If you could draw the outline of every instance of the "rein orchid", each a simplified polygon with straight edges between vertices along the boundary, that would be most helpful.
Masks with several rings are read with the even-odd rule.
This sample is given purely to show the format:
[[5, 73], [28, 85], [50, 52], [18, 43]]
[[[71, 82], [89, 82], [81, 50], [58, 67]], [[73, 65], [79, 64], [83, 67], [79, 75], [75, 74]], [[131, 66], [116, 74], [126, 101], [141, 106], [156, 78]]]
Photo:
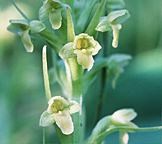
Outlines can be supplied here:
[[93, 37], [88, 35], [88, 34], [83, 33], [76, 36], [75, 35], [74, 42], [71, 42], [65, 45], [64, 46], [62, 49], [60, 53], [61, 57], [66, 58], [71, 58], [69, 57], [75, 56], [77, 57], [77, 61], [83, 68], [84, 69], [88, 69], [88, 71], [93, 67], [94, 61], [93, 56], [97, 54], [101, 48], [100, 44], [96, 41], [95, 41]]
[[40, 118], [40, 122], [39, 125], [43, 127], [49, 126], [55, 123], [61, 130], [63, 134], [68, 135], [72, 133], [73, 133], [74, 129], [72, 118], [71, 119], [71, 114], [75, 113], [80, 111], [80, 106], [77, 102], [73, 101], [69, 101], [60, 96], [53, 96], [48, 102], [48, 106], [47, 110], [43, 112]]

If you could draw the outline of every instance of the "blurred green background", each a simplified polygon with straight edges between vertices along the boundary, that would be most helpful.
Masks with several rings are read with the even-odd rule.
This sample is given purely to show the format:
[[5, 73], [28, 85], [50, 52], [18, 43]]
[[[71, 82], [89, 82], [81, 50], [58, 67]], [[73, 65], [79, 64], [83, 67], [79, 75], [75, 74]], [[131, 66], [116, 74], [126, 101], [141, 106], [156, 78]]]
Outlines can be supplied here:
[[[116, 110], [122, 108], [133, 108], [137, 111], [138, 116], [134, 121], [140, 126], [149, 126], [162, 125], [161, 111], [162, 101], [162, 8], [161, 10], [162, 0], [137, 0], [135, 1], [125, 0], [127, 7], [131, 14], [131, 17], [124, 25], [120, 35], [120, 44], [118, 49], [109, 48], [109, 54], [116, 53], [124, 53], [133, 55], [133, 59], [119, 79], [117, 83], [116, 89], [112, 89], [111, 84], [108, 80], [107, 85], [105, 90], [102, 111], [100, 117], [111, 114]], [[12, 34], [7, 32], [6, 28], [8, 24], [9, 19], [17, 18], [21, 17], [9, 1], [0, 0], [0, 144], [42, 144], [42, 128], [39, 127], [39, 116], [46, 107], [46, 101], [44, 91], [42, 75], [41, 50], [43, 43], [35, 38], [32, 39], [35, 46], [35, 50], [33, 54], [26, 53], [19, 38]], [[95, 84], [90, 87], [86, 96], [85, 105], [86, 103], [87, 127], [87, 133], [89, 133], [95, 123], [97, 107], [101, 90], [100, 85], [101, 81], [99, 77], [95, 82]], [[131, 134], [130, 139], [130, 144], [162, 144], [162, 133], [158, 132], [153, 133], [143, 133]], [[37, 19], [38, 10], [41, 5], [39, 0], [31, 1], [19, 0], [19, 5], [26, 11], [27, 15], [33, 19]], [[47, 144], [57, 143], [57, 138], [53, 134], [55, 130], [51, 127], [46, 129], [46, 134]], [[117, 144], [116, 134], [115, 134], [108, 138], [106, 143], [113, 144]]]

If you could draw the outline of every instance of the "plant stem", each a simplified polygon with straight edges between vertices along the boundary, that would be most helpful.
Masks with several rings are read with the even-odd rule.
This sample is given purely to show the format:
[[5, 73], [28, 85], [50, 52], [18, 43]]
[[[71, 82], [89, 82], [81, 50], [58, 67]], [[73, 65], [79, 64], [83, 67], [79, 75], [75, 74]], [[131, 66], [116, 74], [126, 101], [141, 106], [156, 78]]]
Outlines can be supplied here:
[[12, 0], [14, 1], [12, 2], [14, 6], [21, 15], [27, 20], [29, 20], [29, 19], [22, 11], [17, 5], [15, 1], [16, 0]]
[[[101, 83], [99, 99], [97, 107], [97, 110], [96, 115], [97, 113], [95, 120], [96, 120], [95, 123], [99, 120], [101, 115], [103, 103], [104, 98], [104, 94], [106, 86], [107, 78], [107, 68], [105, 67], [104, 66], [101, 72]], [[103, 45], [104, 43], [103, 48], [103, 57], [107, 57], [108, 55], [108, 32], [104, 33], [103, 34]]]
[[151, 132], [158, 131], [162, 131], [162, 126], [158, 126], [156, 127], [152, 127], [138, 128], [139, 127], [135, 128], [123, 127], [110, 128], [100, 134], [96, 137], [94, 138], [96, 139], [92, 139], [94, 140], [87, 143], [89, 144], [93, 144], [98, 141], [104, 140], [106, 136], [107, 136], [115, 132], [119, 131], [134, 132]]
[[[76, 57], [72, 57], [74, 58], [70, 58], [63, 61], [65, 61], [66, 69], [68, 76], [67, 74], [68, 80], [70, 76], [70, 80], [72, 87], [70, 86], [72, 89], [72, 93], [70, 98], [69, 96], [69, 100], [71, 98], [79, 103], [80, 103], [81, 109], [79, 113], [76, 113], [72, 115], [73, 122], [74, 126], [74, 132], [70, 135], [66, 136], [61, 133], [59, 129], [57, 129], [57, 132], [60, 140], [62, 144], [82, 144], [84, 131], [83, 128], [83, 118], [84, 116], [82, 112], [82, 80], [83, 70], [81, 66], [79, 65], [78, 65]], [[67, 38], [68, 42], [73, 42], [75, 37], [75, 34], [73, 22], [71, 14], [70, 9], [69, 7], [66, 8], [67, 20]]]

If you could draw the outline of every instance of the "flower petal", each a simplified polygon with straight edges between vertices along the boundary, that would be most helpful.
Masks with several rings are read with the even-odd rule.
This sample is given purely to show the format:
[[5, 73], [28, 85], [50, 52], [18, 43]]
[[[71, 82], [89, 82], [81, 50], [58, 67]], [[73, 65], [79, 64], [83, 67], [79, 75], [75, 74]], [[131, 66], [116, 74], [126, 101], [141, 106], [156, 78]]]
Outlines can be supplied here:
[[117, 23], [121, 23], [126, 19], [129, 17], [129, 12], [125, 9], [121, 10], [112, 11], [111, 13], [109, 13], [108, 17], [108, 21], [111, 23], [113, 23], [118, 19], [122, 17], [123, 17], [123, 20], [118, 21]]
[[69, 134], [73, 133], [74, 129], [73, 122], [69, 112], [68, 111], [64, 111], [62, 112], [61, 112], [54, 114], [54, 116], [57, 126], [61, 129], [62, 133], [66, 135], [71, 135]]
[[46, 27], [42, 22], [37, 20], [34, 20], [30, 22], [30, 30], [34, 33], [39, 33], [45, 29]]
[[119, 33], [120, 29], [122, 28], [121, 24], [116, 24], [118, 25], [112, 25], [113, 35], [113, 40], [112, 45], [115, 49], [116, 48], [118, 47]]
[[39, 125], [43, 127], [49, 126], [53, 124], [55, 122], [54, 117], [54, 115], [50, 114], [46, 111], [44, 111], [41, 116], [40, 118]]
[[129, 138], [129, 136], [127, 132], [120, 132], [120, 140], [122, 143], [123, 144], [128, 144]]
[[75, 101], [71, 101], [70, 111], [69, 109], [70, 114], [72, 114], [80, 111], [81, 107], [80, 109], [80, 104]]
[[101, 46], [96, 40], [96, 44], [94, 49], [93, 50], [92, 55], [96, 55], [102, 47]]
[[113, 122], [115, 122], [123, 124], [127, 124], [128, 123], [132, 120], [137, 116], [137, 113], [132, 109], [122, 109], [120, 110], [119, 110], [113, 113], [112, 118]]
[[29, 25], [27, 20], [10, 20], [10, 22], [9, 20], [10, 24], [7, 28], [10, 32], [20, 35], [20, 34], [29, 29]]
[[61, 11], [63, 10], [59, 9], [52, 9], [49, 13], [49, 20], [51, 24], [53, 29], [59, 29], [61, 27], [62, 23], [62, 18]]
[[93, 66], [94, 61], [92, 55], [88, 55], [80, 50], [76, 50], [73, 52], [77, 54], [77, 60], [80, 65], [83, 65], [81, 66], [85, 69], [88, 69], [88, 72]]
[[73, 44], [72, 42], [65, 44], [61, 50], [60, 49], [59, 55], [62, 59], [66, 59], [69, 58], [76, 56], [74, 53]]
[[108, 22], [108, 17], [106, 16], [102, 17], [101, 17], [99, 22], [96, 28], [97, 31], [103, 32], [110, 31], [111, 30], [111, 26], [109, 20]]
[[22, 42], [27, 52], [33, 52], [34, 48], [34, 47], [31, 40], [29, 33], [29, 30], [30, 29], [26, 30], [20, 34]]

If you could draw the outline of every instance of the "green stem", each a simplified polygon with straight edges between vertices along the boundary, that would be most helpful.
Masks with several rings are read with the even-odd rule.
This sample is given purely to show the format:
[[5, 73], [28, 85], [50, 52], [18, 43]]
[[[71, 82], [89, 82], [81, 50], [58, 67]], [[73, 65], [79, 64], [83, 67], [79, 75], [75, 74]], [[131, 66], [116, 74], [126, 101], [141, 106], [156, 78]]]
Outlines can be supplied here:
[[[101, 82], [100, 82], [101, 84], [100, 89], [100, 93], [98, 102], [96, 115], [95, 122], [96, 124], [97, 122], [100, 118], [102, 111], [102, 109], [104, 98], [106, 88], [107, 78], [107, 67], [103, 67], [101, 71]], [[106, 58], [108, 57], [108, 32], [102, 34], [103, 46], [103, 57]]]
[[46, 143], [45, 138], [45, 128], [43, 128], [43, 144], [45, 144]]
[[29, 20], [29, 19], [22, 11], [17, 5], [15, 1], [16, 0], [12, 0], [14, 1], [12, 2], [14, 6], [21, 15], [27, 20]]
[[102, 140], [103, 141], [106, 137], [107, 136], [115, 132], [119, 131], [134, 132], [149, 132], [160, 131], [162, 130], [162, 126], [158, 126], [156, 127], [152, 127], [140, 128], [136, 127], [138, 128], [120, 127], [114, 128], [110, 128], [106, 130], [93, 139], [88, 142], [87, 144], [97, 144], [97, 142]]
[[[71, 88], [72, 88], [71, 98], [79, 103], [80, 103], [81, 107], [81, 111], [78, 113], [73, 114], [72, 116], [74, 127], [74, 132], [70, 135], [67, 136], [62, 134], [60, 130], [57, 128], [56, 128], [61, 144], [82, 144], [83, 138], [83, 133], [84, 135], [83, 128], [83, 118], [84, 114], [82, 112], [82, 84], [81, 84], [83, 72], [82, 67], [79, 65], [78, 65], [76, 57], [72, 58], [70, 58], [66, 60], [65, 61], [67, 77], [68, 79], [70, 78]], [[69, 7], [66, 8], [67, 20], [67, 38], [68, 42], [73, 42], [75, 37], [75, 34], [73, 22], [70, 9]]]

